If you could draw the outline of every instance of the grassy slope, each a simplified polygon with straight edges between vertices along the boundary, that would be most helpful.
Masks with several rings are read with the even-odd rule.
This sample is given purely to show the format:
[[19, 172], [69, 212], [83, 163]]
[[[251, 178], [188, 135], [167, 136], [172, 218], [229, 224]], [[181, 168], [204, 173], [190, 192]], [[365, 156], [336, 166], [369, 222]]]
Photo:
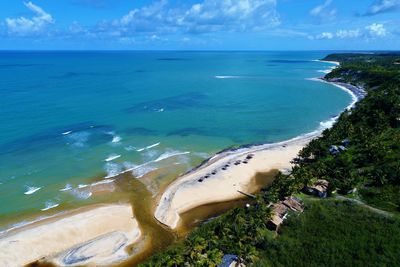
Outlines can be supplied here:
[[266, 239], [264, 245], [265, 249], [261, 254], [261, 259], [253, 266], [382, 266], [395, 266], [400, 264], [400, 220], [380, 215], [347, 201], [325, 200], [308, 201], [306, 211], [299, 216], [291, 216], [282, 227], [278, 237]]

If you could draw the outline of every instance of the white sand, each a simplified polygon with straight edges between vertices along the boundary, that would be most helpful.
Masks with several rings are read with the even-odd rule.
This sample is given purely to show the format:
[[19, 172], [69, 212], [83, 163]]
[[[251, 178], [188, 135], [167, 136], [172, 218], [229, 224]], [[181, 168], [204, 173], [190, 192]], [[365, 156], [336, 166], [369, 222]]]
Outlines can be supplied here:
[[79, 265], [106, 265], [112, 262], [118, 261], [128, 256], [124, 249], [129, 245], [137, 241], [141, 237], [141, 232], [137, 222], [133, 215], [132, 208], [130, 204], [110, 204], [80, 209], [34, 223], [17, 229], [0, 236], [0, 266], [21, 266], [35, 261], [44, 257], [48, 260], [52, 261], [58, 265], [66, 266]]
[[[170, 185], [167, 188], [161, 197], [156, 209], [155, 214], [156, 219], [162, 223], [173, 229], [177, 227], [180, 219], [179, 215], [191, 209], [205, 204], [226, 201], [243, 197], [243, 195], [237, 191], [248, 192], [249, 187], [257, 173], [270, 171], [274, 169], [284, 169], [292, 167], [290, 161], [297, 156], [298, 152], [313, 138], [319, 133], [315, 133], [308, 136], [274, 144], [268, 144], [244, 148], [234, 151], [229, 151], [219, 154], [214, 157], [205, 165], [179, 178]], [[244, 160], [249, 153], [255, 154], [253, 158], [249, 160], [247, 164], [242, 163], [238, 165], [234, 165], [235, 160]], [[218, 172], [203, 181], [199, 183], [198, 179], [214, 171]], [[230, 166], [225, 170], [220, 169], [230, 161]]]

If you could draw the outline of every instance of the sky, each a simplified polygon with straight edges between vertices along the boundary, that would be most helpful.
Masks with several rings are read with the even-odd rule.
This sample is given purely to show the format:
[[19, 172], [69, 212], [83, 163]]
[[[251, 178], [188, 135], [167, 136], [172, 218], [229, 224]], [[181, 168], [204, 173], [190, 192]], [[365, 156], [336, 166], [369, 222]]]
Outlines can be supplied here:
[[14, 0], [0, 0], [0, 50], [7, 50], [230, 50], [400, 50], [400, 0], [32, 0], [28, 1]]

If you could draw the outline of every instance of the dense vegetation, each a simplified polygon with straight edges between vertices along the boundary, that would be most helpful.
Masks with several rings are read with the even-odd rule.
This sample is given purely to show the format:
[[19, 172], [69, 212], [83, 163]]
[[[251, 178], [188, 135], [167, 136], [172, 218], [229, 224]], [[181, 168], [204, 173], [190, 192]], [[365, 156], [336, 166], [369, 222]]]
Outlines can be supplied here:
[[307, 202], [307, 210], [299, 216], [292, 216], [287, 219], [281, 228], [279, 238], [269, 238], [264, 241], [265, 250], [261, 252], [260, 258], [253, 266], [304, 266], [308, 267], [316, 266], [394, 266], [400, 263], [400, 221], [377, 214], [348, 201], [321, 200]]
[[[379, 193], [387, 196], [381, 196], [381, 200], [386, 199], [392, 201], [391, 210], [396, 209], [400, 212], [400, 199], [397, 193], [400, 190], [379, 190], [387, 186], [394, 188], [400, 185], [400, 65], [394, 64], [400, 57], [388, 54], [380, 55], [359, 55], [355, 54], [344, 60], [345, 55], [330, 55], [325, 60], [343, 60], [341, 66], [326, 76], [327, 79], [349, 82], [358, 85], [362, 85], [368, 92], [366, 98], [359, 102], [354, 109], [343, 112], [334, 127], [325, 131], [321, 137], [313, 141], [299, 153], [298, 164], [294, 167], [291, 175], [279, 175], [270, 193], [270, 198], [280, 198], [298, 191], [306, 185], [311, 183], [316, 179], [327, 179], [331, 184], [331, 191], [337, 189], [341, 192], [346, 192], [356, 187], [360, 189], [362, 194], [370, 196], [365, 199], [379, 198]], [[346, 139], [350, 141], [347, 150], [335, 155], [331, 154], [329, 150], [331, 145], [339, 145]], [[382, 203], [382, 201], [374, 201], [374, 204]], [[388, 205], [379, 205], [383, 208]]]
[[[328, 56], [323, 60], [341, 61], [341, 66], [324, 77], [329, 80], [347, 82], [364, 88], [368, 92], [367, 96], [352, 109], [342, 113], [337, 122], [332, 128], [324, 131], [321, 137], [313, 141], [300, 152], [291, 174], [286, 175], [279, 173], [271, 187], [259, 196], [255, 204], [249, 209], [235, 209], [213, 221], [199, 227], [182, 243], [154, 256], [142, 266], [215, 266], [219, 264], [223, 254], [229, 253], [239, 255], [248, 265], [263, 266], [393, 266], [399, 263], [400, 224], [396, 216], [390, 219], [353, 204], [329, 200], [311, 202], [307, 200], [307, 208], [304, 213], [297, 217], [293, 216], [286, 221], [278, 237], [267, 231], [265, 225], [270, 213], [266, 204], [299, 192], [305, 185], [313, 183], [317, 179], [324, 179], [330, 182], [329, 192], [337, 191], [344, 194], [354, 188], [358, 188], [359, 196], [367, 203], [389, 211], [400, 212], [400, 63], [400, 54], [392, 53], [382, 54], [337, 54]], [[328, 149], [333, 145], [340, 145], [345, 140], [350, 141], [345, 150], [333, 155]]]
[[266, 224], [270, 215], [270, 210], [265, 204], [263, 200], [259, 199], [249, 208], [236, 208], [224, 215], [198, 228], [182, 243], [168, 249], [166, 252], [153, 256], [150, 261], [142, 266], [157, 266], [161, 267], [172, 266], [215, 266], [221, 263], [223, 255], [228, 252], [238, 255], [246, 262], [253, 262], [258, 254], [256, 248], [262, 244], [267, 235], [272, 234], [266, 229]]

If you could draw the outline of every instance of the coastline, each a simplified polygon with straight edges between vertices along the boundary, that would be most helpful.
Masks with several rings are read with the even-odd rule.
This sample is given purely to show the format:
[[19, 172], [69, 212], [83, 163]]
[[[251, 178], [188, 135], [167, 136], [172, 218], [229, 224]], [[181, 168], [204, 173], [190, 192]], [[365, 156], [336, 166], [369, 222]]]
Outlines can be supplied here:
[[[242, 193], [252, 193], [252, 181], [257, 173], [265, 173], [276, 169], [281, 170], [291, 168], [291, 161], [297, 154], [307, 143], [318, 135], [318, 132], [298, 138], [277, 143], [251, 146], [247, 148], [243, 148], [227, 151], [216, 155], [201, 167], [180, 177], [168, 186], [159, 199], [154, 215], [158, 221], [172, 229], [176, 229], [179, 225], [181, 214], [197, 207], [207, 204], [227, 201], [247, 197]], [[236, 165], [239, 160], [241, 163]], [[246, 158], [251, 155], [250, 159]]]
[[[250, 193], [251, 190], [249, 186], [256, 174], [271, 171], [275, 169], [281, 170], [290, 169], [292, 165], [291, 161], [303, 147], [307, 145], [313, 138], [318, 138], [325, 128], [330, 128], [339, 117], [339, 115], [331, 119], [329, 124], [314, 131], [294, 138], [286, 141], [271, 144], [251, 145], [244, 145], [238, 148], [228, 149], [219, 152], [195, 168], [178, 178], [168, 186], [158, 200], [154, 216], [161, 223], [172, 229], [176, 229], [179, 225], [180, 219], [180, 215], [194, 208], [207, 204], [228, 201], [245, 197], [241, 192]], [[353, 99], [352, 103], [345, 109], [351, 109], [359, 101], [365, 97], [365, 91], [361, 88], [349, 84], [336, 81], [331, 81], [324, 78], [313, 78], [309, 80], [329, 83], [349, 93]], [[248, 154], [253, 155], [252, 159], [246, 164], [233, 165], [239, 160], [244, 160]], [[319, 61], [339, 65], [340, 62], [324, 61]]]
[[88, 265], [88, 264], [105, 265], [123, 260], [129, 256], [126, 250], [128, 246], [136, 242], [141, 238], [142, 234], [137, 221], [135, 218], [130, 204], [110, 204], [106, 205], [96, 205], [82, 208], [41, 220], [20, 228], [12, 230], [4, 234], [0, 238], [0, 266], [22, 266], [39, 260], [52, 263], [63, 266]]
[[[120, 210], [113, 203], [110, 207], [110, 214], [116, 213], [114, 217], [98, 211], [98, 205], [54, 215], [5, 232], [4, 234], [0, 234], [0, 265], [8, 266], [6, 262], [2, 263], [3, 259], [15, 263], [17, 258], [22, 256], [33, 256], [27, 261], [21, 262], [23, 265], [42, 258], [55, 264], [66, 266], [88, 264], [105, 265], [118, 262], [129, 257], [125, 250], [129, 245], [138, 241], [142, 235], [139, 224], [135, 219], [131, 206], [129, 204], [130, 212], [126, 207]], [[238, 191], [252, 194], [255, 174], [278, 170], [283, 170], [291, 168], [291, 161], [303, 147], [314, 138], [319, 137], [323, 130], [330, 127], [325, 125], [314, 131], [289, 140], [270, 144], [257, 144], [243, 145], [237, 148], [229, 148], [221, 151], [173, 181], [164, 191], [159, 193], [155, 203], [156, 207], [153, 215], [158, 221], [172, 229], [179, 227], [180, 215], [194, 208], [207, 204], [228, 201], [246, 197]], [[76, 227], [80, 229], [91, 229], [97, 227], [99, 220], [103, 222], [103, 227], [109, 230], [94, 232], [89, 237], [80, 239], [70, 238], [69, 243], [49, 238], [38, 240], [38, 234], [32, 234], [39, 229], [46, 229], [53, 238], [62, 232], [68, 231], [68, 227]], [[350, 93], [354, 99], [347, 108], [353, 107], [366, 93], [362, 89], [354, 86], [336, 81], [330, 81], [323, 78], [315, 78], [311, 80], [329, 83]], [[72, 263], [71, 258], [82, 258], [83, 253], [93, 253], [99, 251], [100, 255], [89, 260]], [[30, 244], [29, 247], [37, 246], [37, 242], [44, 246], [34, 255], [25, 255], [27, 250], [24, 244]], [[20, 242], [14, 242], [9, 238], [14, 238], [22, 234], [27, 235], [28, 241]], [[89, 219], [86, 215], [88, 210], [99, 216], [98, 220]], [[72, 224], [66, 227], [60, 223], [70, 218]], [[122, 218], [126, 225], [114, 225], [120, 220], [117, 218]], [[252, 158], [243, 163], [249, 154], [253, 154]], [[116, 252], [111, 252], [116, 246], [120, 246]], [[59, 242], [63, 247], [56, 247]], [[329, 121], [335, 121], [338, 116]], [[240, 159], [240, 164], [234, 165]], [[363, 96], [357, 92], [364, 92]], [[221, 169], [228, 165], [226, 170]], [[216, 170], [216, 175], [211, 173]]]

